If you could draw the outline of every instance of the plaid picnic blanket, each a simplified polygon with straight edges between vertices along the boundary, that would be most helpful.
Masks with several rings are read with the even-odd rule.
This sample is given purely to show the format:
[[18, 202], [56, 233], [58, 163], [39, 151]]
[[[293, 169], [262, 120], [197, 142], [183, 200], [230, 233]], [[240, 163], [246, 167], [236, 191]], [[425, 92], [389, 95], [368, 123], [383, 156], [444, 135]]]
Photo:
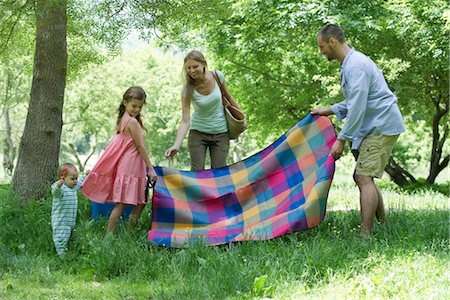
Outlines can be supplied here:
[[240, 162], [223, 168], [198, 171], [183, 171], [160, 167], [155, 167], [158, 178], [154, 191], [152, 206], [152, 227], [148, 234], [148, 239], [157, 244], [169, 247], [182, 247], [194, 242], [200, 242], [211, 245], [247, 240], [266, 240], [292, 232], [305, 230], [319, 225], [325, 215], [328, 194], [334, 172], [334, 160], [329, 151], [336, 138], [334, 127], [328, 117], [308, 115], [272, 144], [260, 152]]

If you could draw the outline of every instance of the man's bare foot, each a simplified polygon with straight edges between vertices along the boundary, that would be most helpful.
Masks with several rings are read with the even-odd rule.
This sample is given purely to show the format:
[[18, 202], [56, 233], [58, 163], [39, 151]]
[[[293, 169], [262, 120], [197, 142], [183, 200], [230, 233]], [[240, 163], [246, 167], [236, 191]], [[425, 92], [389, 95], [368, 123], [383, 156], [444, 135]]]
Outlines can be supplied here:
[[387, 220], [385, 212], [383, 211], [376, 210], [375, 215], [376, 218], [379, 223], [384, 224], [385, 224]]
[[371, 237], [372, 231], [373, 230], [368, 229], [366, 226], [362, 225], [361, 228], [361, 233], [360, 231], [361, 238], [366, 239], [370, 237]]

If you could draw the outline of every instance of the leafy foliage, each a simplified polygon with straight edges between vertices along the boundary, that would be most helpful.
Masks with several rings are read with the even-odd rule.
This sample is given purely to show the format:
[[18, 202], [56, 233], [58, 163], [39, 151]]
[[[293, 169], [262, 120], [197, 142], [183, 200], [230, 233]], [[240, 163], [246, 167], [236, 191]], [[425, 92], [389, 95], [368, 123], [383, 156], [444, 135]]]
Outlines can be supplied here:
[[[289, 128], [313, 107], [330, 105], [341, 100], [339, 81], [339, 64], [330, 64], [320, 57], [316, 44], [316, 33], [327, 22], [339, 23], [345, 30], [350, 44], [373, 58], [385, 74], [389, 84], [397, 94], [402, 112], [407, 116], [410, 130], [414, 131], [431, 145], [445, 146], [448, 114], [448, 42], [450, 23], [449, 4], [444, 0], [343, 1], [233, 0], [182, 0], [142, 1], [98, 0], [94, 1], [70, 0], [68, 4], [68, 77], [70, 85], [78, 85], [78, 79], [93, 71], [92, 63], [104, 62], [118, 52], [121, 40], [137, 27], [148, 40], [156, 36], [163, 49], [188, 49], [195, 47], [206, 53], [211, 68], [219, 69], [225, 73], [232, 93], [247, 113], [249, 128], [242, 142], [246, 146], [235, 153], [245, 156], [266, 145]], [[0, 73], [16, 73], [22, 65], [24, 76], [31, 76], [31, 55], [34, 39], [34, 2], [6, 0], [0, 3], [0, 11], [5, 12], [0, 17]], [[99, 107], [86, 116], [95, 117], [102, 125], [96, 130], [92, 120], [86, 120], [86, 125], [72, 125], [76, 122], [85, 122], [81, 116], [82, 108], [90, 107], [89, 100], [76, 98], [70, 87], [66, 103], [66, 141], [75, 137], [78, 149], [89, 153], [95, 137], [102, 147], [111, 132], [104, 116], [106, 106]], [[177, 127], [180, 100], [173, 98], [170, 106], [155, 101], [155, 114], [148, 112], [157, 144], [150, 152], [159, 153], [171, 142]], [[419, 154], [416, 145], [408, 143], [406, 138], [395, 150], [395, 156], [404, 167], [415, 168], [414, 158]], [[160, 86], [152, 87], [158, 97], [167, 93], [178, 94], [180, 79], [165, 74], [166, 69], [159, 69]], [[26, 93], [30, 81], [20, 81], [21, 87], [15, 98], [25, 108], [27, 100]], [[429, 126], [439, 110], [444, 112], [444, 117], [438, 120], [437, 131]], [[420, 157], [430, 158], [433, 147], [420, 147]], [[93, 96], [102, 96], [85, 87], [87, 80], [79, 86]], [[179, 155], [174, 165], [187, 165], [186, 160]], [[24, 118], [23, 111], [16, 110], [14, 118]], [[442, 161], [448, 154], [448, 147], [443, 147]], [[117, 91], [110, 98], [118, 99], [121, 92]], [[422, 119], [427, 126], [417, 126]], [[20, 128], [16, 128], [16, 138], [20, 135]], [[164, 85], [173, 90], [164, 92]], [[109, 81], [118, 73], [112, 72]], [[140, 78], [138, 84], [147, 85]], [[162, 157], [157, 156], [156, 161], [162, 161]], [[71, 117], [72, 111], [79, 114]], [[180, 66], [179, 60], [173, 65]]]
[[[424, 120], [430, 126], [439, 114], [444, 114], [436, 121], [440, 124], [434, 128], [428, 126], [422, 129], [432, 141], [428, 146], [428, 160], [443, 159], [448, 155], [448, 149], [440, 156], [436, 156], [441, 150], [432, 145], [444, 145], [448, 129], [448, 106], [449, 8], [448, 2], [442, 0], [356, 1], [318, 1], [314, 0], [297, 2], [278, 0], [236, 1], [224, 1], [215, 14], [205, 10], [197, 10], [193, 18], [181, 14], [177, 15], [176, 22], [169, 22], [162, 45], [169, 40], [183, 48], [192, 47], [205, 48], [229, 78], [229, 83], [237, 98], [249, 115], [249, 123], [252, 129], [258, 132], [259, 140], [277, 136], [314, 107], [325, 106], [341, 101], [339, 82], [339, 65], [335, 63], [330, 64], [320, 57], [316, 44], [317, 31], [326, 23], [337, 23], [345, 29], [349, 44], [370, 56], [385, 73], [389, 84], [399, 98], [399, 105], [405, 116], [413, 115], [415, 120]], [[192, 40], [189, 36], [198, 36]]]

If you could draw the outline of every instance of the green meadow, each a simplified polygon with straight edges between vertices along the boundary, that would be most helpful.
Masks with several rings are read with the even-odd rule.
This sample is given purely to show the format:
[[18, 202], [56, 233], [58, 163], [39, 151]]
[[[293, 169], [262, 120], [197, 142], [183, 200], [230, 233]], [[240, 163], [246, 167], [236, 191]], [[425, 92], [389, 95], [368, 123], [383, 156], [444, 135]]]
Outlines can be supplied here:
[[400, 189], [385, 179], [379, 181], [388, 211], [388, 224], [377, 224], [372, 239], [362, 240], [359, 234], [359, 206], [357, 189], [343, 165], [345, 160], [337, 163], [338, 170], [329, 195], [327, 215], [319, 226], [308, 231], [290, 234], [269, 241], [243, 242], [220, 246], [193, 245], [183, 249], [169, 249], [153, 245], [147, 241], [146, 234], [150, 227], [151, 213], [150, 207], [146, 208], [137, 229], [130, 232], [124, 222], [115, 235], [105, 235], [105, 220], [95, 221], [90, 219], [90, 202], [80, 197], [78, 225], [73, 233], [67, 255], [63, 258], [57, 257], [52, 244], [50, 219], [51, 196], [23, 205], [10, 194], [8, 185], [3, 185], [0, 194], [0, 299], [446, 299], [450, 299], [448, 185], [436, 185], [426, 189]]

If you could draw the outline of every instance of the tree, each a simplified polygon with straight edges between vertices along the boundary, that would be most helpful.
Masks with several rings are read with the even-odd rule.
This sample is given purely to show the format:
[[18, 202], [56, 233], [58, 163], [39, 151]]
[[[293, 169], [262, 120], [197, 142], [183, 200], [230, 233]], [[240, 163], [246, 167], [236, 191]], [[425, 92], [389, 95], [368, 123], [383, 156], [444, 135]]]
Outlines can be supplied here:
[[41, 196], [44, 191], [44, 185], [54, 178], [54, 171], [58, 166], [58, 162], [62, 124], [62, 112], [67, 66], [66, 38], [67, 28], [67, 4], [65, 0], [37, 0], [36, 5], [36, 45], [34, 59], [34, 70], [28, 114], [19, 150], [19, 156], [12, 182], [12, 186], [22, 199], [35, 196]]
[[[1, 78], [0, 85], [2, 92], [0, 98], [2, 106], [3, 125], [4, 129], [1, 135], [3, 142], [3, 165], [7, 166], [8, 172], [15, 161], [24, 124], [23, 120], [26, 118], [33, 72], [33, 53], [35, 44], [36, 26], [35, 1], [27, 1], [5, 0], [0, 3], [0, 19], [1, 23], [0, 30], [0, 70]], [[67, 10], [74, 18], [70, 18], [67, 23], [68, 39], [68, 49], [71, 53], [71, 57], [68, 61], [67, 80], [74, 79], [88, 62], [101, 61], [103, 56], [97, 47], [93, 47], [97, 41], [96, 37], [88, 36], [84, 29], [87, 25], [82, 22], [80, 7], [84, 7], [81, 2], [75, 0], [69, 2]], [[51, 119], [38, 118], [41, 123], [45, 122], [54, 123]], [[33, 158], [40, 161], [35, 152]], [[62, 48], [54, 51], [66, 51]], [[39, 112], [29, 112], [34, 115]], [[49, 172], [54, 174], [54, 169]], [[11, 122], [16, 126], [10, 126]], [[43, 176], [40, 180], [46, 180]]]
[[[66, 80], [66, 75], [76, 75], [82, 68], [84, 62], [92, 61], [98, 58], [97, 51], [89, 51], [94, 43], [108, 45], [111, 50], [117, 49], [123, 36], [127, 34], [134, 25], [134, 15], [141, 12], [142, 1], [100, 0], [96, 1], [74, 0], [39, 0], [35, 1], [25, 0], [5, 0], [0, 3], [0, 9], [3, 13], [0, 17], [0, 53], [13, 47], [12, 38], [20, 28], [24, 28], [34, 20], [36, 27], [35, 37], [36, 43], [34, 62], [34, 70], [29, 107], [24, 130], [19, 148], [19, 154], [12, 182], [12, 187], [22, 199], [29, 199], [41, 196], [45, 190], [45, 185], [54, 179], [54, 172], [58, 164], [62, 126], [62, 110]], [[171, 7], [171, 1], [160, 1], [147, 4], [146, 20], [153, 20], [159, 12], [159, 8]], [[67, 59], [67, 41], [71, 55]], [[68, 28], [74, 34], [67, 38]], [[82, 45], [70, 48], [70, 43], [77, 45]], [[151, 23], [148, 28], [153, 28], [155, 23]], [[28, 36], [32, 37], [35, 32], [30, 32]]]
[[[431, 132], [432, 140], [429, 150], [429, 172], [424, 182], [428, 184], [434, 183], [437, 176], [449, 165], [450, 155], [445, 146], [450, 129], [448, 121], [449, 109], [449, 70], [448, 65], [449, 51], [450, 11], [448, 1], [427, 0], [427, 1], [405, 0], [392, 3], [389, 7], [393, 16], [388, 26], [393, 27], [396, 33], [397, 41], [394, 55], [403, 61], [408, 63], [408, 68], [397, 77], [394, 84], [400, 97], [406, 99], [402, 104], [403, 110], [413, 115], [413, 120], [412, 128], [417, 128], [417, 120], [425, 120], [429, 125], [427, 131]], [[402, 175], [400, 180], [408, 182], [415, 182], [416, 178], [403, 168], [391, 161], [390, 166], [396, 167]]]
[[[14, 130], [12, 124], [16, 124], [21, 123], [23, 112], [26, 107], [25, 103], [29, 92], [29, 80], [26, 64], [27, 66], [27, 61], [23, 61], [16, 59], [11, 62], [0, 63], [0, 78], [2, 78], [0, 85], [1, 89], [3, 92], [0, 97], [2, 122], [3, 161], [2, 163], [6, 176], [11, 176], [14, 168], [17, 149], [17, 138]], [[23, 126], [15, 126], [15, 129], [21, 130]]]
[[0, 93], [0, 112], [2, 119], [2, 131], [0, 135], [2, 143], [2, 147], [3, 159], [2, 164], [7, 179], [12, 175], [17, 155], [18, 142], [24, 125], [22, 121], [26, 114], [26, 110], [31, 82], [32, 66], [32, 51], [34, 41], [32, 37], [35, 30], [30, 21], [31, 17], [31, 1], [13, 1], [5, 0], [0, 3], [0, 11], [2, 11], [0, 18]]
[[0, 88], [2, 92], [0, 96], [0, 112], [2, 119], [2, 132], [1, 136], [2, 140], [3, 166], [6, 177], [11, 176], [13, 171], [17, 154], [18, 136], [18, 132], [21, 132], [23, 128], [23, 120], [26, 113], [26, 108], [29, 92], [32, 59], [28, 52], [29, 48], [28, 42], [30, 41], [21, 39], [16, 45], [20, 48], [14, 54], [3, 52], [1, 56], [3, 58], [0, 64]]

